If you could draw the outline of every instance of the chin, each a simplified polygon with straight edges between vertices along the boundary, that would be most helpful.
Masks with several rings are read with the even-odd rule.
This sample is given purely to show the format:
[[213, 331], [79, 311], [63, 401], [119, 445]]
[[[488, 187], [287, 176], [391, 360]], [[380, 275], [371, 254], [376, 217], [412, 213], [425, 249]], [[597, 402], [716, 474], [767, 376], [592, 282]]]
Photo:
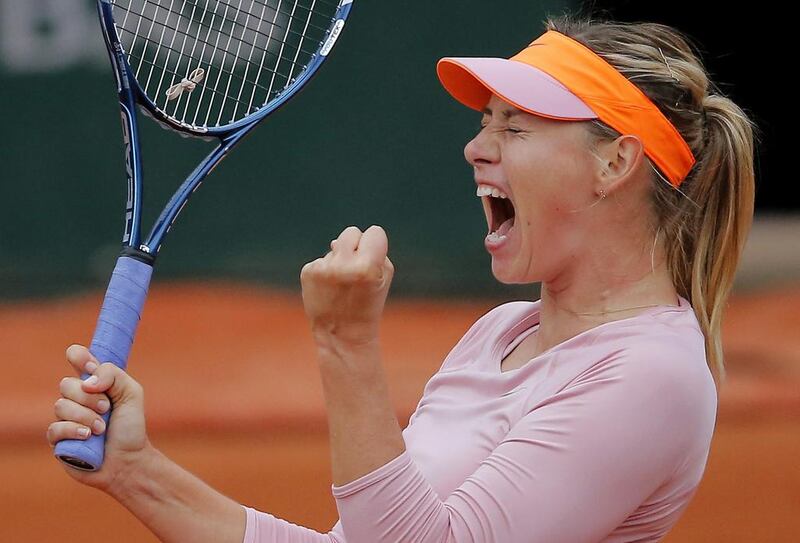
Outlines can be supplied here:
[[530, 273], [524, 274], [519, 273], [502, 266], [497, 266], [494, 260], [492, 262], [492, 274], [498, 282], [509, 285], [520, 284], [531, 284], [539, 281], [539, 279], [535, 278]]

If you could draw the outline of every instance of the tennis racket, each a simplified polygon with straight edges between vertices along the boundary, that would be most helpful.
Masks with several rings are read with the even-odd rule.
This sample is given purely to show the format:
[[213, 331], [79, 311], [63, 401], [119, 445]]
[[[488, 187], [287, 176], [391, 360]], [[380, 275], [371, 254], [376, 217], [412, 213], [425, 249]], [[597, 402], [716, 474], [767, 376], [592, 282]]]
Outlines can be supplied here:
[[[123, 248], [111, 276], [89, 350], [100, 362], [112, 362], [125, 370], [159, 249], [168, 231], [194, 191], [221, 160], [253, 127], [297, 93], [320, 68], [340, 35], [354, 0], [98, 0], [97, 5], [103, 34], [116, 80], [121, 111], [127, 180]], [[173, 194], [145, 239], [141, 234], [142, 171], [135, 105], [165, 127], [186, 135], [218, 140], [219, 144], [199, 164]], [[83, 440], [62, 440], [56, 445], [54, 454], [60, 460], [80, 470], [95, 471], [103, 465], [106, 433]], [[103, 418], [108, 425], [110, 411]]]

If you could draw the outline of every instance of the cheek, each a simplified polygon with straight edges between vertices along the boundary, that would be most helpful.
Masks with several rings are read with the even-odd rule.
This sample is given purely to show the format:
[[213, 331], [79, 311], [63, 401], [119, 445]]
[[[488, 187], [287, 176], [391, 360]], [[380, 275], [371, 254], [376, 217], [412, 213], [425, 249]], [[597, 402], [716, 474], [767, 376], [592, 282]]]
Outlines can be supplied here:
[[533, 257], [543, 266], [547, 262], [561, 261], [563, 257], [573, 252], [582, 236], [578, 234], [585, 229], [582, 225], [580, 209], [583, 204], [573, 190], [559, 186], [557, 182], [531, 187], [518, 196], [522, 202], [518, 204], [516, 226], [520, 227], [522, 250], [533, 253]]
[[560, 213], [556, 210], [557, 204], [546, 197], [538, 196], [534, 198], [529, 196], [524, 206], [518, 210], [515, 227], [519, 232], [520, 253], [525, 254], [527, 259], [533, 259], [540, 267], [560, 250], [561, 238], [563, 231], [559, 217]]
[[536, 227], [549, 229], [566, 221], [571, 221], [573, 215], [570, 211], [575, 206], [574, 197], [570, 191], [559, 186], [559, 180], [550, 180], [546, 182], [540, 181], [528, 187], [524, 191], [514, 192], [517, 199], [517, 213], [524, 227]]
[[582, 156], [581, 151], [572, 141], [553, 138], [546, 144], [539, 146], [525, 146], [508, 155], [518, 160], [507, 160], [505, 165], [519, 206], [518, 215], [522, 220], [522, 226], [538, 233], [539, 236], [552, 236], [570, 229], [580, 222], [582, 215], [580, 211], [590, 200], [590, 181], [592, 173]]
[[570, 213], [577, 209], [581, 208], [586, 201], [588, 195], [591, 190], [591, 180], [592, 172], [587, 168], [587, 164], [582, 160], [576, 157], [575, 152], [571, 154], [563, 157], [559, 164], [557, 204], [560, 212]]
[[564, 227], [581, 223], [585, 216], [582, 212], [591, 202], [591, 190], [589, 184], [589, 178], [586, 172], [581, 171], [572, 164], [564, 167], [551, 181], [541, 195], [541, 203], [539, 207], [544, 216], [548, 217]]

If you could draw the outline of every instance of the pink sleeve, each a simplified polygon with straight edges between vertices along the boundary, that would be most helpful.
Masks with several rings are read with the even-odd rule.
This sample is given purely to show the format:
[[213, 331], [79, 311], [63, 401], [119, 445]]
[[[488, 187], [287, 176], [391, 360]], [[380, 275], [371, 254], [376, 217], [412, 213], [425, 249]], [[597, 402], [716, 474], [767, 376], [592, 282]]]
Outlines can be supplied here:
[[339, 522], [330, 533], [323, 534], [307, 528], [290, 523], [267, 513], [257, 511], [246, 506], [246, 527], [243, 543], [345, 543]]
[[[374, 471], [354, 481], [332, 488], [347, 543], [432, 542], [573, 543], [601, 541], [688, 461], [688, 457], [707, 445], [711, 412], [715, 412], [705, 388], [707, 382], [686, 371], [673, 371], [675, 364], [649, 364], [645, 357], [636, 360], [620, 357], [595, 366], [559, 392], [531, 408], [484, 461], [442, 502], [407, 452]], [[458, 451], [441, 451], [447, 455]]]
[[[330, 532], [323, 534], [301, 526], [296, 525], [267, 513], [258, 511], [245, 506], [246, 514], [246, 529], [243, 543], [346, 543], [341, 521], [337, 522]], [[498, 313], [500, 306], [490, 310], [479, 318], [462, 337], [451, 351], [451, 355], [480, 336], [481, 327], [486, 325], [487, 320]], [[390, 466], [381, 467], [377, 472], [381, 472]], [[444, 361], [443, 366], [447, 365], [450, 355]], [[411, 414], [413, 419], [417, 411]]]

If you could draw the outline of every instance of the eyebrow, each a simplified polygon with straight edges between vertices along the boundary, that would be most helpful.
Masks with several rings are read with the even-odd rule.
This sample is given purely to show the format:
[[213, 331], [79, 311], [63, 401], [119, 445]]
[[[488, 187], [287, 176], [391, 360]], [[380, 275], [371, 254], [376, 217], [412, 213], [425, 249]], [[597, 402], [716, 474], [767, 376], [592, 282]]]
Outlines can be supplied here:
[[[503, 116], [507, 119], [522, 113], [522, 111], [518, 109], [506, 109], [501, 112]], [[482, 109], [482, 113], [491, 117], [493, 113], [491, 109], [486, 107]]]

